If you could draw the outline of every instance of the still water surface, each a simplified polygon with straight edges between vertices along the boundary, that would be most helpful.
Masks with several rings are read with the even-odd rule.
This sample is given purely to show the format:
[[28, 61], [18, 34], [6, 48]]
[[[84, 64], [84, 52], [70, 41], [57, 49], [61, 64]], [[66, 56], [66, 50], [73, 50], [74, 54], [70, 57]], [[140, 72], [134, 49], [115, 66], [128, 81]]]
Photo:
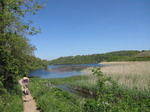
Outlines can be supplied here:
[[88, 67], [92, 67], [103, 66], [105, 65], [99, 64], [80, 64], [76, 65], [50, 65], [48, 66], [48, 70], [41, 69], [37, 70], [36, 70], [29, 72], [28, 76], [31, 77], [35, 77], [47, 79], [52, 78], [62, 78], [74, 76], [79, 75], [81, 75], [81, 70], [82, 70]]

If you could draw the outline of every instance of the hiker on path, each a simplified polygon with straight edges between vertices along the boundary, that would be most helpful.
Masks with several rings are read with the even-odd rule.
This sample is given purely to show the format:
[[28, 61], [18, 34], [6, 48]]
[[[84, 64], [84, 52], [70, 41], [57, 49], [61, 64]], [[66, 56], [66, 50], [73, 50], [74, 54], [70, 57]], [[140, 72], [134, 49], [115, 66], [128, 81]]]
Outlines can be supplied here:
[[25, 90], [23, 90], [25, 95], [28, 95], [28, 89], [29, 79], [26, 74], [25, 76], [24, 74], [24, 76], [22, 80], [23, 89]]

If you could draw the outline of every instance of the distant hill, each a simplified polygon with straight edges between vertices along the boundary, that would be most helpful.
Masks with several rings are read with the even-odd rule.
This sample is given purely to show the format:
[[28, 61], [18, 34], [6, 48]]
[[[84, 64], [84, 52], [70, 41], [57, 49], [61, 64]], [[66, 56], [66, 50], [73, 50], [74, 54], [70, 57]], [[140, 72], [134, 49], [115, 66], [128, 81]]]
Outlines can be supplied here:
[[133, 56], [137, 54], [141, 53], [141, 51], [133, 50], [124, 50], [120, 51], [116, 51], [105, 53], [105, 55], [118, 56]]
[[50, 61], [49, 64], [82, 64], [95, 63], [99, 63], [103, 61], [108, 61], [106, 62], [115, 61], [150, 61], [150, 51], [148, 50], [149, 51], [143, 50], [144, 51], [130, 50], [124, 50], [122, 51], [117, 51], [105, 53], [99, 54], [84, 55], [70, 56], [65, 57], [61, 57], [57, 59]]
[[136, 57], [145, 56], [150, 56], [150, 50], [145, 51], [144, 49], [143, 51], [139, 52], [141, 53], [135, 54]]

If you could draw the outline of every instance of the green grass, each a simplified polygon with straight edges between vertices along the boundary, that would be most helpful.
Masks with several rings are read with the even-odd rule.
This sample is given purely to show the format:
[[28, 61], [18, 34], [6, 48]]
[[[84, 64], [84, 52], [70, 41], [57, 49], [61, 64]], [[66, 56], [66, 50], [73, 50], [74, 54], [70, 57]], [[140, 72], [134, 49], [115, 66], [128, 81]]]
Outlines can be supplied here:
[[31, 80], [31, 84], [33, 82], [34, 83], [38, 83], [46, 85], [52, 85], [50, 84], [56, 85], [65, 84], [69, 84], [76, 81], [81, 80], [85, 80], [89, 78], [86, 76], [73, 76], [71, 77], [64, 78], [52, 79], [44, 79], [34, 78], [30, 78]]
[[[80, 86], [79, 82], [84, 80], [88, 80], [87, 78], [80, 76], [76, 77], [73, 77], [61, 79], [41, 79], [31, 78], [30, 80], [30, 84], [29, 88], [32, 94], [36, 100], [38, 106], [42, 112], [72, 112], [70, 111], [77, 112], [97, 112], [102, 111], [102, 112], [106, 111], [107, 112], [111, 111], [118, 112], [142, 112], [140, 111], [148, 112], [150, 105], [150, 94], [144, 95], [143, 96], [143, 92], [136, 92], [136, 89], [130, 90], [126, 88], [122, 88], [112, 81], [114, 80], [110, 79], [112, 78], [102, 77], [98, 80], [97, 86], [95, 86], [97, 93], [97, 98], [95, 99], [88, 99], [84, 100], [76, 97], [77, 96], [70, 95], [69, 93], [65, 92], [58, 88], [51, 88], [47, 86], [50, 84], [60, 84], [69, 83], [74, 86], [75, 82], [78, 82], [77, 87], [82, 89], [90, 91], [93, 91], [88, 87], [87, 83], [83, 83]], [[106, 83], [110, 82], [110, 84], [109, 85]]]
[[[23, 110], [23, 101], [21, 96], [22, 94], [20, 88], [22, 87], [18, 84], [15, 90], [12, 90], [8, 92], [6, 89], [2, 88], [0, 90], [0, 110], [3, 112], [22, 112]], [[1, 85], [2, 87], [2, 84]]]
[[[51, 81], [53, 81], [50, 83], [50, 80], [42, 79], [44, 80], [40, 79], [30, 79], [30, 84], [29, 88], [31, 93], [32, 93], [32, 96], [36, 99], [37, 105], [40, 109], [43, 112], [73, 112], [71, 111], [76, 112], [81, 112], [82, 109], [81, 108], [80, 102], [78, 98], [72, 95], [67, 92], [65, 92], [58, 88], [51, 88], [47, 86], [53, 82], [56, 81], [55, 83], [60, 84], [60, 82], [58, 83], [58, 80], [61, 80], [61, 83], [64, 83], [64, 79], [60, 79], [56, 80], [52, 79]], [[66, 80], [68, 80], [67, 78]]]

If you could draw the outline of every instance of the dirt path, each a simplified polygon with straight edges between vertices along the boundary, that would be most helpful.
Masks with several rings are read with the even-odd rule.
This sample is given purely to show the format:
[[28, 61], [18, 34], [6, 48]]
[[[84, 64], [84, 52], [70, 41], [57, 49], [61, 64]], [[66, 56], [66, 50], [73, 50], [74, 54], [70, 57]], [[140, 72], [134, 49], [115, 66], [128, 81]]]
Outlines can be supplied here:
[[[29, 91], [29, 95], [24, 96], [26, 95], [22, 95], [22, 98], [24, 102], [24, 112], [39, 112], [41, 111], [37, 110], [36, 103], [32, 96], [31, 95]], [[19, 80], [19, 82], [22, 86], [21, 80]], [[20, 89], [23, 91], [23, 88]]]

